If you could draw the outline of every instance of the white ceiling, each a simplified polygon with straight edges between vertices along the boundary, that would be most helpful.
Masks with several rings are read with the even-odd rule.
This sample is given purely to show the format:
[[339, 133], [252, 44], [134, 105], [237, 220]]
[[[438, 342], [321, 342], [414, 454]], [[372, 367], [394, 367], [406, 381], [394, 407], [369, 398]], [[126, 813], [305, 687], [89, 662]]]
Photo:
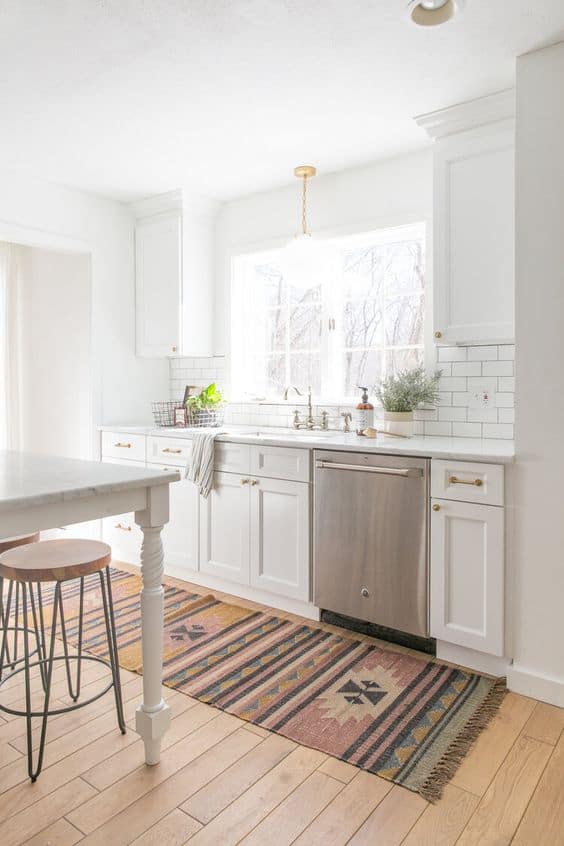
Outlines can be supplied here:
[[514, 85], [515, 56], [564, 38], [564, 0], [468, 0], [465, 13], [438, 29], [419, 29], [405, 19], [406, 0], [24, 0], [0, 0], [0, 161], [4, 167], [128, 201], [182, 186], [221, 200], [291, 182], [294, 164], [314, 162], [321, 172], [339, 170], [425, 145], [425, 134], [411, 121], [413, 116]]

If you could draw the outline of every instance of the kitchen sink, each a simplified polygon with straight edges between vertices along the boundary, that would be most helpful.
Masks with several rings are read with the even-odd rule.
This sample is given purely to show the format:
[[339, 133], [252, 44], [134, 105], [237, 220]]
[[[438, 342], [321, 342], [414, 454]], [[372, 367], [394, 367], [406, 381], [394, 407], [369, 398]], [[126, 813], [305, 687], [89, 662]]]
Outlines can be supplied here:
[[283, 429], [277, 429], [274, 428], [270, 429], [259, 430], [248, 433], [254, 437], [277, 438], [275, 439], [287, 438], [292, 439], [298, 437], [306, 437], [316, 439], [321, 439], [334, 437], [338, 432], [333, 431], [321, 430], [293, 429], [289, 428]]

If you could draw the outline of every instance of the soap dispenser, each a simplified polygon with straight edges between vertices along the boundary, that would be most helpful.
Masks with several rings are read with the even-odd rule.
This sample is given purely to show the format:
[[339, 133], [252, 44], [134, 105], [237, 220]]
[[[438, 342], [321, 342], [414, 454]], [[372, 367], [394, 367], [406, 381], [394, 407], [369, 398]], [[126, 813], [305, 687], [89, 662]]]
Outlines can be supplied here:
[[362, 393], [362, 398], [355, 410], [355, 416], [356, 430], [362, 432], [367, 428], [373, 426], [374, 416], [374, 406], [369, 402], [368, 395], [368, 387], [358, 386]]

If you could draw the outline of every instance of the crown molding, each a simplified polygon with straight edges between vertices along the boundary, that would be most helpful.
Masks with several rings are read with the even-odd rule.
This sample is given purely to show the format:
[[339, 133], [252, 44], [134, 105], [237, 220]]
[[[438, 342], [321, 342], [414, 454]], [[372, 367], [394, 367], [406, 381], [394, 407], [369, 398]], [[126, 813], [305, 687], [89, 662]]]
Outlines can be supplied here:
[[203, 195], [192, 194], [184, 189], [177, 189], [172, 191], [153, 196], [131, 203], [129, 207], [136, 218], [143, 218], [156, 216], [176, 211], [181, 211], [191, 215], [206, 217], [215, 215], [220, 206], [219, 202]]
[[418, 116], [414, 118], [415, 122], [424, 129], [432, 140], [437, 140], [448, 135], [474, 129], [488, 124], [515, 119], [515, 89], [512, 88], [436, 111]]

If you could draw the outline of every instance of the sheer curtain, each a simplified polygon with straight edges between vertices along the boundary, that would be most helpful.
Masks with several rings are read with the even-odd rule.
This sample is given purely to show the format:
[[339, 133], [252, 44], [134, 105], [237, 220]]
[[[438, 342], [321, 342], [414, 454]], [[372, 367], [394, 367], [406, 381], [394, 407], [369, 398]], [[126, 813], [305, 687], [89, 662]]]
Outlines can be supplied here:
[[19, 449], [21, 444], [21, 404], [19, 387], [20, 337], [20, 326], [21, 268], [22, 250], [16, 245], [0, 242], [0, 448]]

